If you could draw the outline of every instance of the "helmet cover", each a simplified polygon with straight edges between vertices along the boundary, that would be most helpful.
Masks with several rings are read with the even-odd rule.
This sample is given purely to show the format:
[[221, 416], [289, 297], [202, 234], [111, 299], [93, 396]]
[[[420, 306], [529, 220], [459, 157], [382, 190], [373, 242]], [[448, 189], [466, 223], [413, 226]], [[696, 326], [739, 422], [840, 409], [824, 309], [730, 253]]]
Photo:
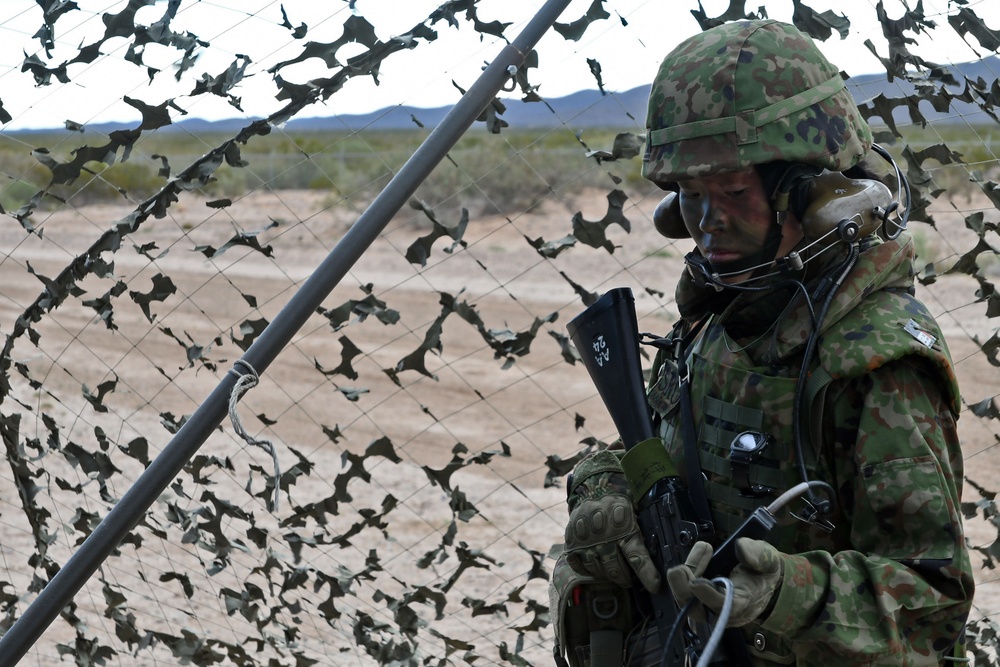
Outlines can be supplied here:
[[641, 175], [665, 188], [679, 180], [738, 170], [778, 160], [803, 163], [834, 171], [845, 171], [866, 157], [872, 143], [872, 132], [862, 117], [836, 66], [829, 62], [810, 38], [790, 24], [769, 20], [749, 20], [723, 24], [690, 37], [665, 57], [652, 84], [647, 115], [647, 139]]

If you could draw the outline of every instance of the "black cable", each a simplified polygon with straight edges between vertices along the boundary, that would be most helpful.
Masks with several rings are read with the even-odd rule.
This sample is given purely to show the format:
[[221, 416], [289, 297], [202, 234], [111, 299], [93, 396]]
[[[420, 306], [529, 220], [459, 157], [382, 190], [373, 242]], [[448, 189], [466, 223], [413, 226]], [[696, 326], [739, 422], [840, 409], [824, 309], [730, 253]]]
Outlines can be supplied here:
[[660, 667], [667, 667], [667, 660], [677, 632], [682, 625], [688, 614], [696, 602], [696, 600], [693, 596], [680, 610], [669, 632], [661, 653]]
[[908, 180], [888, 151], [878, 144], [872, 144], [872, 150], [878, 154], [892, 166], [897, 180], [897, 195], [901, 189], [905, 196], [905, 205], [902, 214], [897, 213], [901, 221], [893, 233], [888, 232], [888, 217], [890, 213], [898, 211], [904, 203], [896, 201], [894, 207], [884, 213], [882, 227], [883, 236], [888, 240], [894, 240], [906, 229], [910, 213], [911, 192]]
[[790, 286], [801, 292], [804, 298], [809, 314], [811, 323], [815, 326], [815, 313], [812, 301], [807, 289], [802, 281], [797, 279], [791, 278], [784, 279], [774, 283], [762, 286], [752, 286], [741, 284], [732, 284], [722, 283], [714, 274], [710, 274], [704, 266], [698, 265], [707, 282], [711, 284], [718, 289], [729, 289], [742, 292], [756, 292], [771, 291]]
[[[837, 276], [833, 281], [819, 284], [816, 295], [822, 298], [822, 304], [818, 316], [813, 323], [813, 328], [808, 338], [800, 367], [793, 403], [793, 440], [796, 451], [797, 464], [803, 482], [810, 482], [804, 456], [804, 442], [802, 418], [802, 404], [810, 370], [810, 362], [815, 353], [823, 323], [834, 298], [840, 286], [854, 267], [860, 254], [859, 244], [850, 244], [847, 257], [838, 269]], [[821, 516], [831, 512], [830, 500], [819, 500], [809, 486], [806, 491], [807, 501]]]

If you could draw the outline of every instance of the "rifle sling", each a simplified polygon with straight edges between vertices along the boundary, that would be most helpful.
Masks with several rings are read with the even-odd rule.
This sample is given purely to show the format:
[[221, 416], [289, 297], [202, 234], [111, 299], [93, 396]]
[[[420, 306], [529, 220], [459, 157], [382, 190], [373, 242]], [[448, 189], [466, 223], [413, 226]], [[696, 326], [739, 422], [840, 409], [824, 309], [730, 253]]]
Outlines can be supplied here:
[[698, 522], [707, 528], [707, 538], [712, 541], [715, 533], [706, 494], [703, 474], [701, 470], [700, 459], [691, 403], [690, 374], [687, 363], [688, 351], [690, 344], [700, 330], [705, 320], [703, 319], [694, 326], [682, 339], [677, 360], [679, 380], [681, 433], [684, 447], [684, 470], [689, 492]]

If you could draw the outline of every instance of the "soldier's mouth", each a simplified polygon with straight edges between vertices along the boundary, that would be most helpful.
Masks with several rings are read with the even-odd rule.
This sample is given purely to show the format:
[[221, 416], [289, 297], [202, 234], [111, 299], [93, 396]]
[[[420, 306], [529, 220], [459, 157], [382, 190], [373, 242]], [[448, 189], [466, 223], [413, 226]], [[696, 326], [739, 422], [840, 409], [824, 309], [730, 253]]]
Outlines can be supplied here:
[[736, 260], [741, 257], [741, 253], [732, 250], [708, 249], [703, 254], [708, 261], [715, 264], [728, 262]]

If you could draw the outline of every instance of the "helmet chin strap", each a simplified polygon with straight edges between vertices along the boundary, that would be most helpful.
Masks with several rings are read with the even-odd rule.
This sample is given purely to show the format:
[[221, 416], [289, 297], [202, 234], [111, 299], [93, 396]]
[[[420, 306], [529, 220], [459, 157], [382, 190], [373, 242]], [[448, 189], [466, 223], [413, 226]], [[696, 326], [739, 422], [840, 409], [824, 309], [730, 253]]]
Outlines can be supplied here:
[[[777, 258], [777, 253], [782, 240], [782, 225], [778, 222], [774, 222], [769, 228], [762, 247], [756, 251], [738, 259], [726, 262], [713, 263], [708, 260], [697, 250], [686, 255], [685, 262], [689, 271], [699, 286], [711, 285], [717, 290], [732, 286], [722, 282], [720, 276], [737, 275], [762, 267], [770, 266]], [[778, 213], [778, 220], [783, 219], [783, 213]]]

